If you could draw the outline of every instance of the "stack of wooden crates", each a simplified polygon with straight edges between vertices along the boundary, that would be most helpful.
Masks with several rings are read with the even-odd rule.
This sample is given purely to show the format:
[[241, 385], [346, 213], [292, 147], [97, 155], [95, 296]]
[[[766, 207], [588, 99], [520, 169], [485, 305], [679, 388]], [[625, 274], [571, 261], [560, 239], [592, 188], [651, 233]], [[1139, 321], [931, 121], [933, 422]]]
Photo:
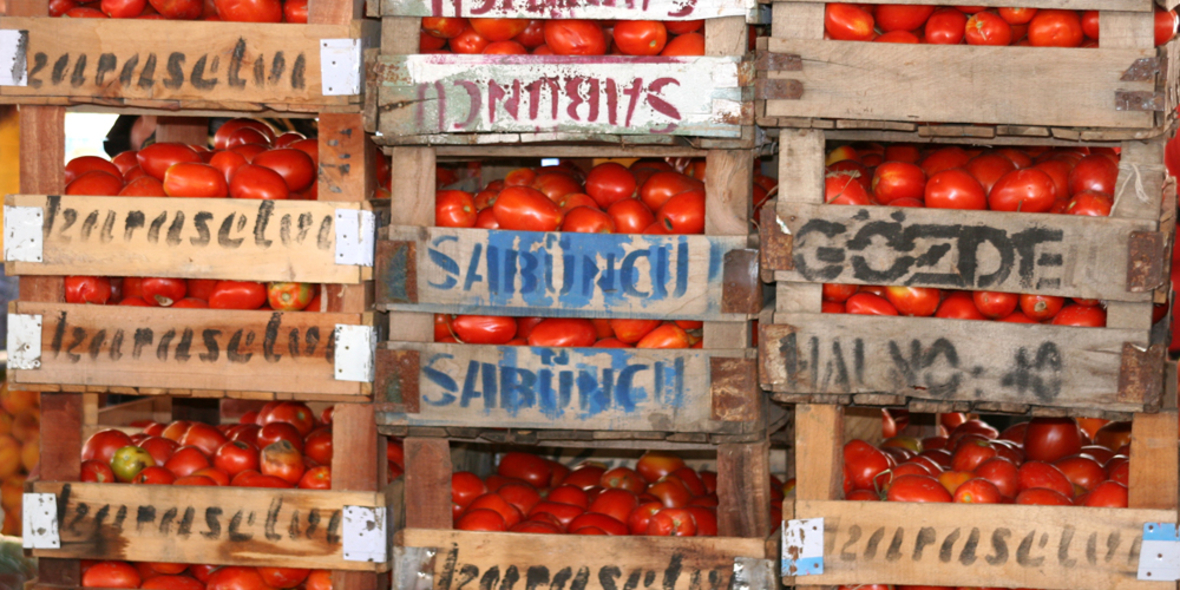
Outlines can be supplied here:
[[[758, 122], [778, 135], [780, 154], [778, 201], [761, 212], [762, 272], [776, 283], [776, 304], [761, 318], [760, 381], [778, 402], [796, 403], [796, 497], [785, 503], [783, 515], [824, 529], [822, 549], [784, 544], [784, 584], [821, 585], [889, 584], [1044, 588], [1141, 588], [1175, 586], [1137, 575], [1145, 524], [1177, 521], [1177, 423], [1174, 372], [1165, 376], [1169, 317], [1153, 325], [1152, 305], [1170, 301], [1168, 271], [1176, 210], [1174, 183], [1163, 166], [1163, 145], [1172, 133], [1176, 103], [1176, 41], [1158, 49], [1153, 46], [1153, 2], [1027, 0], [1021, 7], [1100, 10], [1101, 42], [1098, 49], [901, 45], [824, 41], [824, 3], [788, 0], [774, 2], [772, 37], [758, 40]], [[1035, 506], [872, 504], [841, 501], [844, 412], [849, 405], [907, 406], [925, 412], [972, 411], [1013, 414], [1134, 417], [1129, 510]], [[859, 141], [993, 145], [1108, 146], [1122, 148], [1115, 209], [1109, 218], [925, 209], [824, 206], [825, 154], [831, 143]], [[846, 261], [855, 256], [870, 259], [873, 268], [903, 270], [889, 284], [945, 288], [939, 277], [957, 276], [955, 288], [1034, 293], [1105, 300], [1108, 326], [1095, 328], [820, 314], [822, 283], [879, 284]], [[1005, 239], [1039, 232], [1048, 238], [1004, 260], [981, 248], [980, 273], [960, 264], [973, 257], [950, 251], [939, 268], [903, 264], [973, 228]], [[851, 241], [873, 226], [913, 237], [912, 244], [874, 242], [870, 253]], [[785, 559], [822, 557], [823, 573], [815, 576], [814, 561]], [[839, 228], [820, 240], [816, 227]], [[1013, 4], [986, 0], [972, 4], [995, 7]]]

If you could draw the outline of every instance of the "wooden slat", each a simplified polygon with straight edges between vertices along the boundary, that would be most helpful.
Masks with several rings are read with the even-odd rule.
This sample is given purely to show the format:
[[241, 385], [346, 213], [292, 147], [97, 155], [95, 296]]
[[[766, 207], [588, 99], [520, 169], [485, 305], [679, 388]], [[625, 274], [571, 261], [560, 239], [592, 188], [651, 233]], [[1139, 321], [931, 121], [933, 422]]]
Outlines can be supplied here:
[[[341, 106], [359, 102], [360, 96], [324, 96], [321, 85], [320, 39], [359, 37], [359, 25], [306, 25], [295, 27], [280, 24], [240, 23], [234, 26], [238, 34], [226, 36], [223, 25], [216, 23], [169, 21], [145, 30], [133, 21], [118, 19], [103, 20], [2, 18], [1, 28], [29, 31], [28, 85], [0, 88], [0, 101], [30, 103], [59, 101], [113, 103], [123, 99], [147, 99], [214, 104], [223, 100], [241, 104], [265, 105], [273, 109], [286, 109], [288, 104], [306, 107]], [[64, 76], [53, 75], [60, 58], [65, 60]], [[241, 60], [232, 57], [240, 48]]]
[[[823, 203], [824, 189], [825, 135], [823, 131], [785, 129], [780, 133], [779, 177], [779, 188], [776, 207], [784, 207], [783, 211], [778, 212], [778, 217], [785, 217], [787, 203]], [[776, 285], [776, 310], [786, 312], [815, 312], [821, 307], [822, 286], [817, 284], [792, 283], [784, 281]], [[762, 252], [762, 267], [773, 268], [777, 265], [768, 260], [768, 255], [775, 253], [769, 245]], [[762, 231], [778, 231], [782, 228], [764, 227]]]
[[780, 263], [774, 276], [780, 281], [874, 285], [899, 285], [1028, 293], [1122, 301], [1151, 301], [1152, 291], [1130, 292], [1127, 262], [1134, 232], [1155, 232], [1159, 220], [1102, 218], [1063, 215], [882, 207], [846, 207], [792, 202], [780, 199], [777, 209], [778, 221], [790, 231], [792, 250], [764, 255], [764, 259]]
[[833, 500], [841, 497], [843, 476], [843, 449], [844, 416], [842, 407], [833, 405], [800, 404], [795, 406], [795, 468], [797, 476], [796, 498], [801, 501], [810, 500]]
[[741, 23], [745, 25], [745, 17], [753, 7], [753, 3], [740, 0], [700, 0], [691, 4], [678, 3], [671, 0], [657, 0], [648, 2], [594, 3], [566, 6], [553, 2], [515, 3], [503, 3], [491, 6], [472, 1], [432, 2], [428, 0], [382, 0], [380, 4], [380, 15], [388, 17], [416, 17], [439, 16], [454, 17], [551, 19], [549, 18], [647, 20], [673, 21], [725, 17], [741, 17]]
[[[892, 393], [918, 399], [968, 402], [980, 400], [1111, 411], [1154, 411], [1160, 404], [1160, 379], [1120, 391], [1124, 369], [1131, 375], [1140, 357], [1129, 351], [1148, 350], [1148, 332], [1123, 329], [1011, 324], [935, 318], [910, 318], [807, 314], [777, 314], [774, 325], [762, 329], [760, 377], [764, 388], [774, 391], [835, 396], [856, 393]], [[1142, 366], [1150, 372], [1155, 364], [1162, 375], [1162, 354]]]
[[37, 557], [64, 557], [85, 559], [223, 564], [381, 571], [387, 565], [342, 559], [342, 511], [344, 506], [384, 506], [384, 494], [369, 492], [338, 492], [230, 487], [150, 486], [69, 483], [45, 481], [34, 483], [34, 492], [55, 494], [64, 516], [60, 529], [61, 549], [34, 550]]
[[753, 443], [719, 445], [717, 454], [718, 536], [725, 537], [762, 538], [775, 527], [770, 520], [770, 487], [769, 440]]
[[409, 528], [436, 529], [448, 529], [452, 528], [451, 489], [452, 465], [449, 443], [446, 439], [432, 438], [412, 438], [403, 439], [405, 475], [405, 503], [407, 507], [405, 526]]
[[1045, 588], [1067, 588], [1081, 590], [1170, 588], [1170, 583], [1137, 580], [1140, 540], [1145, 522], [1175, 522], [1176, 510], [1086, 508], [1049, 506], [928, 504], [800, 500], [795, 503], [795, 519], [824, 518], [824, 574], [795, 578], [802, 583], [829, 585], [875, 583], [889, 584]]
[[1132, 452], [1135, 458], [1129, 465], [1128, 505], [1132, 508], [1170, 510], [1174, 514], [1180, 506], [1180, 456], [1177, 449], [1178, 427], [1179, 419], [1175, 408], [1152, 414], [1135, 414], [1132, 424]]
[[[769, 51], [802, 56], [802, 72], [769, 72], [769, 78], [799, 80], [805, 89], [799, 100], [767, 100], [766, 115], [825, 118], [1103, 127], [1152, 128], [1155, 118], [1152, 112], [1114, 110], [1115, 91], [1155, 92], [1155, 80], [1141, 82], [1121, 81], [1124, 72], [1139, 59], [1156, 57], [1153, 49], [1100, 49], [1084, 51], [1069, 48], [902, 45], [874, 45], [864, 43], [770, 38]], [[1014, 92], [1011, 80], [1038, 80], [1037, 84], [1023, 84]]]
[[[588, 590], [608, 590], [627, 587], [684, 590], [691, 588], [729, 588], [736, 557], [766, 558], [765, 540], [736, 538], [551, 535], [541, 539], [531, 534], [427, 530], [418, 528], [408, 528], [398, 533], [394, 542], [409, 547], [432, 547], [440, 549], [434, 560], [434, 590], [457, 590], [482, 580], [490, 587], [522, 587], [525, 580], [538, 580], [552, 588], [584, 588]], [[505, 583], [509, 575], [520, 581], [513, 584]]]
[[[335, 380], [332, 341], [336, 324], [361, 324], [361, 315], [302, 312], [279, 313], [275, 312], [104, 306], [21, 302], [16, 305], [17, 313], [43, 316], [41, 366], [36, 370], [11, 370], [10, 377], [14, 383], [59, 383], [147, 388], [152, 387], [169, 388], [361, 395], [361, 383]], [[293, 334], [298, 338], [297, 354], [291, 353]]]
[[[383, 486], [384, 464], [384, 438], [377, 435], [372, 404], [350, 404], [336, 404], [332, 417], [332, 447], [333, 453], [331, 471], [333, 491], [356, 491], [375, 492]], [[333, 571], [333, 587], [361, 590], [375, 590], [379, 585], [378, 577], [370, 572]], [[388, 507], [393, 511], [398, 511], [399, 507]]]
[[[1076, 10], [1096, 10], [1151, 11], [1153, 6], [1152, 0], [1022, 0], [1021, 6], [1032, 8]], [[926, 4], [929, 0], [870, 0], [861, 4], [898, 4], [903, 5]], [[997, 7], [1007, 7], [1012, 5], [1011, 0], [979, 0], [972, 6]], [[775, 0], [775, 3], [793, 4], [800, 3], [810, 3], [814, 0]]]
[[11, 275], [49, 275], [164, 276], [234, 280], [354, 283], [362, 279], [360, 266], [336, 264], [336, 210], [362, 208], [359, 203], [288, 200], [256, 202], [237, 199], [194, 199], [36, 195], [8, 195], [5, 205], [41, 209], [44, 215], [42, 262], [7, 262], [6, 269]]

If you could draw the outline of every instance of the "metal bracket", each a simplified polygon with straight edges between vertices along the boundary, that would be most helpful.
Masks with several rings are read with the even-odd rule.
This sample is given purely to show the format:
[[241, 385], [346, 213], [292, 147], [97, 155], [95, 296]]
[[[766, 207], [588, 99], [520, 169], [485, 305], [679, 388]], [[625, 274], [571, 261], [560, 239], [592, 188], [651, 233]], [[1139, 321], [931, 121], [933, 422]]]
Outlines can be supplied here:
[[756, 78], [754, 86], [754, 98], [757, 100], [798, 100], [802, 98], [804, 90], [803, 84], [800, 80], [778, 78], [774, 79], [764, 78]]
[[58, 518], [57, 497], [52, 493], [24, 493], [22, 501], [22, 513], [23, 547], [27, 549], [61, 549]]
[[1129, 235], [1127, 266], [1127, 290], [1135, 293], [1150, 292], [1165, 284], [1168, 279], [1168, 268], [1164, 262], [1171, 260], [1166, 257], [1167, 249], [1167, 237], [1163, 232], [1149, 231], [1134, 231]]
[[783, 577], [792, 577], [824, 574], [824, 518], [813, 519], [792, 519], [784, 522], [782, 546], [782, 565], [781, 572]]
[[1136, 60], [1123, 74], [1120, 79], [1122, 81], [1152, 81], [1161, 71], [1161, 61], [1159, 57], [1149, 57]]
[[408, 413], [414, 414], [419, 413], [420, 397], [419, 383], [420, 363], [420, 352], [415, 350], [393, 350], [381, 348], [376, 351], [376, 366], [382, 370], [377, 372], [374, 388], [374, 409], [379, 412]]
[[1180, 538], [1177, 534], [1175, 523], [1150, 523], [1144, 523], [1144, 528], [1138, 566], [1138, 579], [1148, 581], [1175, 581], [1180, 580]]
[[800, 55], [774, 53], [764, 50], [760, 50], [755, 52], [755, 68], [759, 71], [803, 71], [803, 63]]
[[434, 586], [434, 561], [438, 550], [434, 548], [410, 547], [395, 545], [393, 549], [394, 558], [392, 575], [393, 579], [393, 587], [399, 590], [432, 590]]
[[343, 548], [343, 559], [347, 561], [359, 561], [377, 563], [386, 563], [388, 559], [388, 512], [386, 507], [373, 507], [345, 505], [343, 509], [343, 531], [341, 536]]
[[1165, 110], [1166, 101], [1163, 92], [1143, 91], [1115, 91], [1115, 107], [1117, 111], [1132, 111], [1161, 112]]
[[761, 414], [760, 402], [763, 395], [758, 383], [757, 372], [757, 361], [753, 359], [716, 357], [709, 357], [710, 371], [711, 419], [729, 422], [750, 422], [758, 419]]
[[773, 271], [794, 269], [793, 256], [793, 238], [787, 225], [781, 220], [772, 204], [767, 204], [761, 209], [759, 226], [760, 236], [761, 264], [762, 269]]
[[735, 249], [724, 254], [721, 313], [755, 315], [762, 310], [762, 287], [760, 279], [758, 250], [750, 249]]
[[9, 262], [32, 262], [39, 263], [43, 261], [44, 214], [41, 207], [18, 207], [5, 205], [4, 210], [4, 261]]
[[376, 301], [381, 304], [418, 303], [417, 268], [417, 243], [409, 240], [381, 240], [377, 246], [376, 291]]
[[18, 86], [22, 87], [27, 85], [27, 64], [28, 30], [4, 29], [0, 31], [0, 86]]
[[1122, 348], [1117, 397], [1119, 401], [1144, 405], [1144, 411], [1156, 411], [1160, 408], [1163, 388], [1164, 361], [1166, 356], [1164, 344], [1146, 346], [1125, 341]]
[[361, 89], [362, 53], [362, 39], [345, 38], [343, 39], [322, 39], [320, 51], [321, 87], [323, 96], [342, 96], [359, 95]]
[[42, 334], [42, 315], [36, 314], [10, 314], [8, 316], [7, 338], [8, 368], [35, 370], [41, 368]]
[[376, 217], [372, 211], [352, 209], [336, 209], [335, 216], [335, 263], [342, 265], [355, 265], [372, 267], [374, 263], [376, 236]]
[[373, 382], [374, 377], [374, 358], [377, 341], [376, 333], [373, 327], [365, 325], [359, 325], [337, 324], [334, 331], [334, 376], [337, 381]]
[[778, 590], [779, 584], [774, 569], [774, 562], [769, 559], [742, 557], [735, 557], [733, 567], [733, 578], [730, 586], [730, 590]]

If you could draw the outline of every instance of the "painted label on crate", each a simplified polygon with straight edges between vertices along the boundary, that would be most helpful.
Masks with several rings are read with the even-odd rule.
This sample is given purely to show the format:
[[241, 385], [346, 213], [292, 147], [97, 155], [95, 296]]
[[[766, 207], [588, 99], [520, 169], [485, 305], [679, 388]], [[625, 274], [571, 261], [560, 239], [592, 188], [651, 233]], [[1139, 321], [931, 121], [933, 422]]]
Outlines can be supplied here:
[[778, 204], [778, 218], [793, 237], [792, 266], [785, 279], [811, 282], [902, 285], [1047, 294], [1121, 300], [1149, 300], [1152, 294], [1127, 292], [1127, 256], [1129, 235], [1135, 231], [1155, 231], [1155, 224], [1149, 221], [1040, 214], [1016, 214], [999, 212], [927, 210], [872, 207], [856, 209], [788, 202]]
[[1136, 343], [1146, 351], [1146, 331], [945, 320], [941, 319], [852, 316], [824, 314], [779, 314], [775, 319], [776, 324], [762, 327], [762, 383], [775, 391], [840, 395], [856, 393], [891, 393], [932, 400], [1004, 402], [1071, 407], [1096, 407], [1127, 411], [1139, 409], [1158, 392], [1138, 390], [1119, 392], [1124, 343]]
[[[720, 319], [725, 253], [746, 247], [745, 236], [653, 236], [556, 232], [549, 233], [467, 229], [431, 228], [417, 247], [416, 273], [417, 297], [411, 309], [444, 313], [518, 313], [522, 310], [544, 310], [547, 316], [567, 314], [618, 314], [633, 318]], [[380, 291], [381, 302], [402, 303], [408, 299], [404, 256], [391, 256], [378, 272], [383, 287]]]
[[708, 430], [711, 413], [709, 354], [703, 351], [593, 348], [564, 348], [432, 344], [422, 346], [419, 381], [420, 401], [418, 414], [396, 415], [392, 421], [416, 425], [453, 425], [499, 427], [510, 421], [517, 428], [551, 428], [561, 426], [580, 429], [694, 431]]
[[16, 204], [43, 209], [43, 259], [38, 263], [17, 263], [14, 272], [25, 274], [93, 274], [119, 276], [165, 276], [235, 280], [319, 282], [351, 282], [359, 280], [358, 267], [336, 264], [336, 212], [339, 207], [357, 208], [356, 204], [298, 200], [252, 201], [233, 199], [194, 199], [19, 195], [9, 199]]
[[755, 8], [754, 3], [743, 0], [498, 0], [383, 0], [382, 14], [388, 16], [494, 18], [665, 20], [690, 20], [731, 16], [745, 16]]
[[324, 27], [295, 35], [281, 25], [253, 24], [244, 34], [225, 35], [216, 30], [216, 23], [174, 22], [147, 30], [129, 21], [41, 21], [45, 19], [7, 18], [0, 20], [0, 28], [27, 31], [28, 41], [24, 64], [25, 74], [19, 86], [5, 86], [2, 93], [15, 96], [74, 96], [95, 101], [129, 99], [234, 100], [252, 102], [303, 102], [320, 97], [320, 46], [318, 34], [329, 37], [348, 37], [348, 27]]
[[401, 112], [387, 119], [395, 123], [387, 130], [408, 135], [445, 133], [542, 132], [564, 131], [621, 134], [658, 134], [739, 137], [744, 119], [738, 57], [665, 57], [468, 55], [436, 54], [382, 57], [386, 103], [402, 103]]
[[824, 573], [798, 580], [821, 586], [863, 583], [870, 580], [888, 584], [985, 585], [1003, 587], [1064, 587], [1088, 590], [1159, 588], [1164, 581], [1136, 580], [1144, 521], [1166, 511], [1044, 506], [976, 505], [954, 512], [949, 505], [932, 509], [927, 506], [897, 508], [860, 502], [810, 501], [796, 503], [796, 514], [824, 517]]

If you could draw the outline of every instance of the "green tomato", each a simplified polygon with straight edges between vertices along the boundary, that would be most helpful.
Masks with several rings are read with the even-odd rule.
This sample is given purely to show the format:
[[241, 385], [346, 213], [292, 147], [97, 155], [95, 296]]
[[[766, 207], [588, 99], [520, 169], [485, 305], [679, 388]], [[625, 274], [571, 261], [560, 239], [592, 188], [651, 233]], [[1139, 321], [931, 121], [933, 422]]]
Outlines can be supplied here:
[[129, 482], [145, 468], [155, 466], [155, 461], [149, 452], [139, 446], [124, 446], [116, 451], [111, 461], [110, 466], [117, 480], [125, 483]]

